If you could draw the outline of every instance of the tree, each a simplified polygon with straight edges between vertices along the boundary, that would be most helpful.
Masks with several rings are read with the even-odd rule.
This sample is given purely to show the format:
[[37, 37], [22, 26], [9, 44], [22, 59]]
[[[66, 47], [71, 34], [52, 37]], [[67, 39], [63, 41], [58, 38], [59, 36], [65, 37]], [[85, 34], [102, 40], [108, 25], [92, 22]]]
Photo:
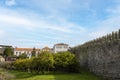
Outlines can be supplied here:
[[119, 38], [120, 40], [120, 28], [118, 32]]
[[27, 58], [27, 54], [25, 53], [21, 54], [20, 54], [18, 58], [20, 59], [24, 59]]
[[35, 57], [36, 53], [36, 49], [34, 47], [32, 51], [32, 56]]
[[115, 40], [119, 39], [118, 38], [118, 34], [119, 33], [115, 32]]
[[32, 73], [33, 72], [37, 73], [37, 74], [41, 72], [43, 74], [46, 72], [53, 71], [54, 69], [54, 71], [69, 72], [78, 72], [79, 70], [79, 66], [78, 66], [79, 64], [76, 59], [74, 54], [73, 54], [69, 52], [63, 52], [54, 54], [47, 52], [42, 52], [37, 56], [39, 57], [33, 57], [30, 59], [19, 59], [15, 61], [13, 65], [14, 65], [14, 67], [18, 70], [27, 71]]
[[112, 32], [112, 39], [114, 42], [115, 36], [115, 32]]
[[57, 54], [54, 54], [55, 66], [56, 69], [54, 69], [59, 71], [66, 72], [77, 72], [78, 71], [79, 73], [79, 68], [78, 70], [79, 64], [76, 59], [74, 54], [73, 54], [69, 52], [61, 52]]
[[45, 71], [48, 71], [49, 73], [49, 69], [55, 67], [53, 66], [54, 64], [54, 59], [52, 54], [48, 52], [42, 52], [38, 55], [38, 59], [39, 58], [41, 62], [40, 62], [42, 74], [43, 72], [43, 75]]
[[18, 70], [27, 71], [29, 67], [29, 64], [30, 60], [28, 59], [19, 59], [17, 60], [13, 63], [14, 67]]
[[13, 49], [10, 47], [6, 47], [4, 51], [4, 53], [5, 57], [9, 57], [13, 56]]

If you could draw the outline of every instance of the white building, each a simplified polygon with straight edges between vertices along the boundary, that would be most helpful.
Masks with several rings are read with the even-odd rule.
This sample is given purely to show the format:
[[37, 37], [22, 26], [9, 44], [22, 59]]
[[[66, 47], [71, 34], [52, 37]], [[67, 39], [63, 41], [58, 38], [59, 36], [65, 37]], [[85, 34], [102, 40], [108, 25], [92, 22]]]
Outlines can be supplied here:
[[[14, 55], [18, 56], [24, 53], [27, 54], [27, 57], [31, 58], [32, 54], [33, 48], [15, 48], [14, 51]], [[35, 55], [38, 55], [36, 54], [40, 53], [40, 49], [35, 49], [36, 53]]]
[[55, 44], [53, 48], [54, 53], [61, 52], [63, 52], [68, 51], [69, 47], [69, 45], [68, 44], [60, 43], [59, 44]]
[[1, 55], [0, 58], [0, 62], [4, 62], [5, 60]]

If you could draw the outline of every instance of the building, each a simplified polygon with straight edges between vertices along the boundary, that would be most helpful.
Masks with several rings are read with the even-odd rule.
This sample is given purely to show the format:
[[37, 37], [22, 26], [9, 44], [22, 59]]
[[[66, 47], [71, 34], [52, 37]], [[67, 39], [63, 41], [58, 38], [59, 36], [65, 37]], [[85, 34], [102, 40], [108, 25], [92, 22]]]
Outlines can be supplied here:
[[51, 52], [53, 51], [52, 48], [50, 48], [46, 46], [47, 47], [42, 48], [42, 51]]
[[68, 51], [69, 47], [69, 45], [67, 44], [61, 43], [57, 43], [59, 44], [55, 44], [53, 48], [53, 52], [55, 53], [59, 52], [63, 52]]
[[[31, 58], [32, 54], [33, 48], [16, 48], [18, 47], [14, 48], [14, 55], [18, 56], [24, 53], [27, 54], [27, 57]], [[42, 50], [38, 49], [35, 49], [36, 53], [35, 55], [37, 56], [40, 52]]]
[[4, 62], [5, 60], [1, 55], [0, 58], [0, 62]]
[[12, 46], [4, 45], [0, 45], [0, 55], [4, 56], [4, 52], [5, 48], [10, 47], [13, 49], [13, 47]]

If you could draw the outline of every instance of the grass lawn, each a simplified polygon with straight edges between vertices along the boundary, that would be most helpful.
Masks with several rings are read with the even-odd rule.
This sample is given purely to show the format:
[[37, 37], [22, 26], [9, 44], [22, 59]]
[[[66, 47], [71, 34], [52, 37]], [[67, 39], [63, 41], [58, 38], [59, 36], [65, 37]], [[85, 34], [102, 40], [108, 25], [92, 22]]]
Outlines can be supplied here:
[[[8, 77], [9, 79], [7, 80], [103, 80], [103, 79], [90, 73], [90, 72], [84, 70], [82, 71], [81, 69], [81, 73], [76, 74], [78, 73], [53, 73], [55, 74], [51, 73], [44, 75], [38, 75], [25, 72], [16, 71], [12, 70], [8, 71], [10, 70], [7, 70], [0, 68], [0, 73], [4, 73], [6, 76], [10, 76]], [[13, 78], [15, 79], [10, 79], [11, 76], [15, 76]]]
[[68, 74], [65, 73], [61, 74], [63, 73], [53, 74], [39, 75], [32, 74], [25, 72], [14, 71], [10, 71], [8, 72], [12, 74], [17, 78], [11, 80], [103, 80], [101, 78], [94, 75], [88, 72], [84, 72], [80, 74], [79, 72], [78, 74], [72, 73], [66, 73]]

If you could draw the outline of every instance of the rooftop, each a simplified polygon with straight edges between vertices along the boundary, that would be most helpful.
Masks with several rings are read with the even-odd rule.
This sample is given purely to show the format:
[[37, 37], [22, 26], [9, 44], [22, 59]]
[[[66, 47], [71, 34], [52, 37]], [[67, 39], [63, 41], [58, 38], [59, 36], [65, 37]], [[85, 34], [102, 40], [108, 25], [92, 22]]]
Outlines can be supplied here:
[[68, 46], [68, 44], [63, 43], [59, 43], [54, 45], [64, 45]]
[[0, 45], [0, 47], [11, 47], [13, 46], [7, 45]]
[[[33, 48], [15, 48], [16, 51], [33, 51]], [[36, 51], [40, 51], [40, 49], [35, 49]]]

